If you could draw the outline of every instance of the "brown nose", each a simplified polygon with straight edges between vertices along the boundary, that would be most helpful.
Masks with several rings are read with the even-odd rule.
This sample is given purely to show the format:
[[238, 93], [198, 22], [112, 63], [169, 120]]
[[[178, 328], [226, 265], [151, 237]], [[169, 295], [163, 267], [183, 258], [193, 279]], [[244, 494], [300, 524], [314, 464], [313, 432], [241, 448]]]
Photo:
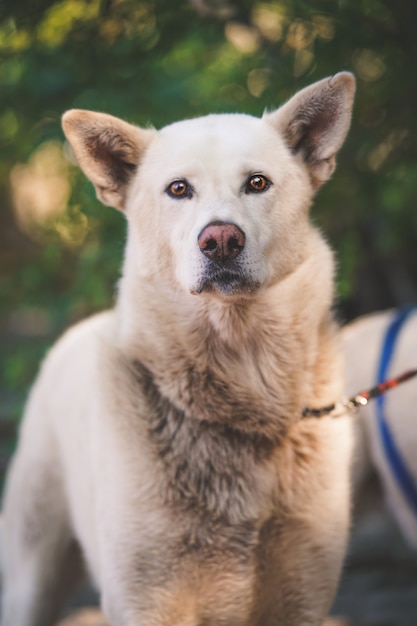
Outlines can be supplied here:
[[201, 252], [211, 260], [223, 262], [236, 258], [243, 250], [245, 243], [245, 235], [239, 227], [231, 223], [216, 221], [206, 226], [201, 232], [198, 237], [198, 244]]

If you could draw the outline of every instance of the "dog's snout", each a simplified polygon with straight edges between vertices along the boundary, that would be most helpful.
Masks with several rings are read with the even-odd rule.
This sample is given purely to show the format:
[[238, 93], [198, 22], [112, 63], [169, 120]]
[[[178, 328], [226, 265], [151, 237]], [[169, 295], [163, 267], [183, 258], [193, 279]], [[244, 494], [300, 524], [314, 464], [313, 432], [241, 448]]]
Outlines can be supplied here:
[[198, 237], [198, 244], [202, 253], [211, 260], [223, 262], [236, 258], [243, 250], [245, 243], [245, 234], [238, 226], [232, 223], [222, 222], [218, 221], [207, 225], [201, 232]]

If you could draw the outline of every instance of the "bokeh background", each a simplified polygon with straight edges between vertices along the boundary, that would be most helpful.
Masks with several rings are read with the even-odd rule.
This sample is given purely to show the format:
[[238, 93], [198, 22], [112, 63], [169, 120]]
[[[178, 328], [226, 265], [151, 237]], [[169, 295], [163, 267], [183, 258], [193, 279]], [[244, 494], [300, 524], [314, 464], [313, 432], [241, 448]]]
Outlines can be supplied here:
[[[62, 112], [73, 107], [101, 110], [142, 125], [161, 126], [178, 119], [214, 112], [238, 111], [261, 115], [265, 108], [274, 108], [301, 87], [343, 69], [355, 72], [358, 86], [352, 129], [340, 156], [336, 175], [318, 194], [312, 216], [325, 232], [338, 257], [338, 310], [343, 322], [365, 312], [417, 301], [417, 113], [417, 4], [411, 0], [273, 0], [264, 2], [245, 0], [0, 0], [0, 478], [13, 449], [16, 429], [26, 395], [43, 354], [62, 329], [82, 317], [113, 304], [125, 238], [125, 221], [121, 214], [98, 203], [92, 187], [76, 167], [59, 125]], [[417, 562], [406, 553], [406, 567], [400, 558], [398, 607], [405, 607], [404, 588], [415, 589]], [[343, 612], [354, 612], [356, 598], [365, 591], [368, 577], [356, 579], [356, 591], [340, 605]], [[417, 605], [411, 593], [414, 614], [372, 623], [411, 626], [417, 622]], [[360, 561], [375, 536], [375, 524], [358, 553]], [[399, 550], [384, 570], [394, 573]], [[410, 575], [402, 578], [405, 566]]]

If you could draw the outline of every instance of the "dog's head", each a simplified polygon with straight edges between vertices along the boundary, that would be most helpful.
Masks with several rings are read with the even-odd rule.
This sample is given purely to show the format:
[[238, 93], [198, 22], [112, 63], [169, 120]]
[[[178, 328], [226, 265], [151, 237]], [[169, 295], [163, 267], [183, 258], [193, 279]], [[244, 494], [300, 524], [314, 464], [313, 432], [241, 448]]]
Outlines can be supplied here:
[[349, 127], [355, 85], [352, 74], [341, 73], [303, 89], [280, 108], [259, 118], [238, 114], [209, 116], [175, 123], [160, 130], [142, 129], [105, 114], [76, 110], [68, 111], [63, 118], [63, 128], [85, 173], [94, 184], [99, 198], [104, 202], [126, 212], [132, 233], [130, 245], [137, 271], [156, 279], [174, 275], [177, 285], [194, 294], [214, 294], [226, 298], [251, 294], [282, 279], [302, 261], [308, 247], [308, 236], [311, 231], [308, 210], [314, 192], [334, 171], [336, 154], [343, 142]]

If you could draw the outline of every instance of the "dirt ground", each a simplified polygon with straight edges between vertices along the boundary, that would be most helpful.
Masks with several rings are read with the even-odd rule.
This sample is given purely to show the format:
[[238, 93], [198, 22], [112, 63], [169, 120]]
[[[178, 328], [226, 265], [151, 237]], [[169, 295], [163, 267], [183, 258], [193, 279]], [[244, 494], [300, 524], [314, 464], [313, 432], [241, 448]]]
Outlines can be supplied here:
[[368, 484], [362, 494], [354, 518], [353, 530], [350, 547], [337, 597], [333, 609], [334, 614], [348, 616], [355, 626], [417, 626], [417, 553], [407, 545], [392, 518], [388, 515], [376, 480], [373, 478]]
[[[362, 492], [355, 510], [352, 537], [338, 594], [332, 610], [332, 618], [327, 621], [325, 626], [417, 626], [417, 554], [405, 543], [396, 526], [385, 509], [377, 481], [373, 477]], [[107, 626], [107, 622], [97, 608], [97, 597], [91, 590], [85, 589], [78, 597], [71, 614], [57, 626]]]

